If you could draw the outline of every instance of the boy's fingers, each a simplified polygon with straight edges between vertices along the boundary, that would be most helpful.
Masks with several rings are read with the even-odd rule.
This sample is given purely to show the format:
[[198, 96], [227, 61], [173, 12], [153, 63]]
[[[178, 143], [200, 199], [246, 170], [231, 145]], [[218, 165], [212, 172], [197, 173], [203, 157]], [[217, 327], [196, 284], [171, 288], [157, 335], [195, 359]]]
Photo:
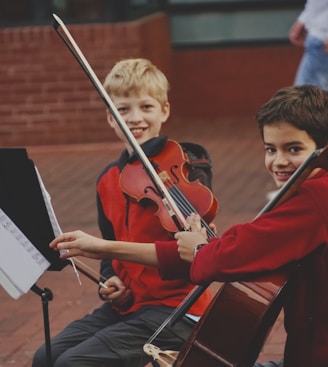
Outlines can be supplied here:
[[192, 231], [200, 231], [201, 229], [201, 219], [199, 215], [194, 215], [196, 214], [189, 216], [189, 223]]

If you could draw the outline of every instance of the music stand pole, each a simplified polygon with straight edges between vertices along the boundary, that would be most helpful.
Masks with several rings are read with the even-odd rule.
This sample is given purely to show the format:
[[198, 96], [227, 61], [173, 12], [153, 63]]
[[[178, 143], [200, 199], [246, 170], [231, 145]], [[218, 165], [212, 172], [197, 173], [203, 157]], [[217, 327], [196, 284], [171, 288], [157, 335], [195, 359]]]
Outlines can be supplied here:
[[31, 287], [31, 290], [41, 297], [43, 312], [44, 333], [45, 337], [46, 354], [47, 360], [47, 367], [53, 367], [51, 351], [50, 334], [49, 312], [48, 307], [49, 301], [53, 300], [53, 295], [52, 291], [48, 288], [44, 288], [43, 290], [40, 288], [35, 284]]

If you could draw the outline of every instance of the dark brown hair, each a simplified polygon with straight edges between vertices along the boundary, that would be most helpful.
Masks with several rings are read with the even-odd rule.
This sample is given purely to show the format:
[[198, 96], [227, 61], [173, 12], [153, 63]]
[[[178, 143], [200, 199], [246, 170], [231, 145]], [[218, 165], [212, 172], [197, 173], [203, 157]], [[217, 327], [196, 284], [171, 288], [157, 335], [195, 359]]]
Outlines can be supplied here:
[[292, 86], [283, 88], [277, 91], [268, 102], [261, 106], [256, 115], [256, 119], [263, 139], [263, 127], [266, 125], [271, 125], [278, 122], [284, 121], [289, 123], [300, 130], [306, 131], [316, 144], [317, 148], [324, 148], [328, 143], [328, 92], [314, 86], [308, 85]]

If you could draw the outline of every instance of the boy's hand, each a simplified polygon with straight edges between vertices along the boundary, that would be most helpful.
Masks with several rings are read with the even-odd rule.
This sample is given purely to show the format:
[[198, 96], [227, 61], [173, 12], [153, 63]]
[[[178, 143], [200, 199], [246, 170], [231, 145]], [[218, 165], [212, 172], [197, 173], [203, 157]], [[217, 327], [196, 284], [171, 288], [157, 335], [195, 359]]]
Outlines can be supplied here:
[[85, 233], [79, 230], [76, 231], [64, 233], [53, 240], [49, 245], [52, 248], [57, 251], [62, 250], [69, 250], [69, 252], [62, 252], [60, 256], [63, 260], [64, 259], [76, 256], [83, 256], [96, 259], [102, 259], [108, 257], [108, 253], [103, 253], [103, 246], [106, 241], [102, 239], [93, 236]]
[[187, 222], [190, 226], [190, 231], [177, 232], [175, 235], [175, 239], [177, 240], [178, 249], [181, 259], [191, 262], [193, 261], [193, 256], [194, 250], [197, 245], [207, 243], [207, 238], [206, 229], [201, 227], [201, 220], [199, 214], [192, 214], [187, 218]]
[[117, 307], [124, 308], [133, 300], [131, 290], [126, 288], [122, 281], [116, 276], [113, 276], [104, 283], [107, 288], [102, 287], [98, 290], [101, 297], [104, 301], [110, 302]]

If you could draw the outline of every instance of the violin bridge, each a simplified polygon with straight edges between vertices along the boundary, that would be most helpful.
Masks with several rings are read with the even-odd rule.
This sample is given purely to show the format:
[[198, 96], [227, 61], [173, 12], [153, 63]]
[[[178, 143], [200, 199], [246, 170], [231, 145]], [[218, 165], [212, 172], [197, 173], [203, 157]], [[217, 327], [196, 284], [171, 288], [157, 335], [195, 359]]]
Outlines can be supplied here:
[[155, 362], [161, 367], [172, 367], [179, 353], [178, 351], [174, 351], [170, 350], [163, 351], [158, 347], [152, 344], [145, 344], [143, 347], [144, 353], [151, 357], [152, 357]]
[[169, 181], [170, 180], [170, 176], [168, 175], [167, 171], [163, 171], [159, 173], [158, 174], [158, 175], [162, 181], [164, 183]]

